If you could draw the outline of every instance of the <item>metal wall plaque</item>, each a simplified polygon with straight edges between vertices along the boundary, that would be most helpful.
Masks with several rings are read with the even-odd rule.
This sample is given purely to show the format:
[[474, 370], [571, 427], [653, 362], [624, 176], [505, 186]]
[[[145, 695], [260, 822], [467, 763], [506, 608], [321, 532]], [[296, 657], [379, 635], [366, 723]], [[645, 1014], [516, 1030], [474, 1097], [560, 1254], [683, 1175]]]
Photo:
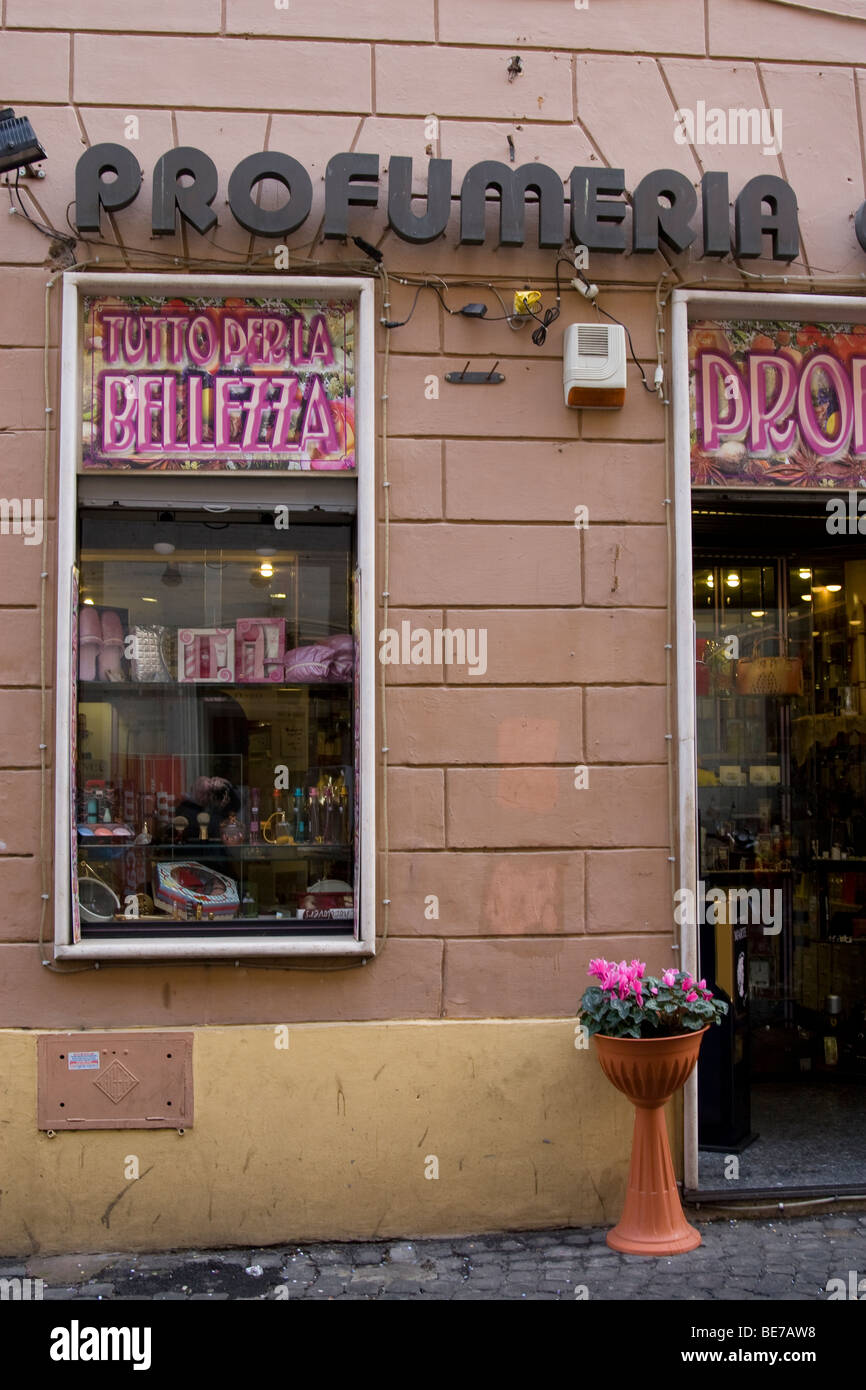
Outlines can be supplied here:
[[37, 1037], [37, 1098], [38, 1129], [45, 1130], [187, 1128], [194, 1124], [192, 1055], [193, 1033], [153, 1032], [104, 1033], [74, 1032]]

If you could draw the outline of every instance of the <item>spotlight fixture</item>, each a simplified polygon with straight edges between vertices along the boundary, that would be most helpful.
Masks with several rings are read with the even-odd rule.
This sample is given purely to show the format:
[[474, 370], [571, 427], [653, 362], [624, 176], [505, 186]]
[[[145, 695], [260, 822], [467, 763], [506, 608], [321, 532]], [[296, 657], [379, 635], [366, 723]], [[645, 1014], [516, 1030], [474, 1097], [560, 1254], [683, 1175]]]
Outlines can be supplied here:
[[169, 555], [175, 552], [176, 546], [168, 537], [171, 533], [167, 528], [172, 526], [175, 521], [174, 513], [167, 511], [160, 511], [157, 515], [155, 531], [160, 538], [153, 543], [153, 551], [161, 555]]
[[735, 571], [728, 574], [726, 580], [726, 584], [730, 587], [738, 587], [740, 584], [740, 577]]
[[355, 245], [376, 263], [380, 263], [383, 259], [383, 253], [377, 248], [359, 236], [354, 236], [352, 239]]
[[0, 172], [23, 168], [31, 172], [30, 167], [34, 162], [46, 159], [46, 154], [35, 135], [32, 125], [27, 117], [16, 117], [13, 108], [5, 108], [0, 111]]
[[835, 593], [840, 592], [842, 588], [842, 584], [827, 584], [826, 587], [827, 592], [831, 593]]
[[757, 618], [763, 618], [766, 614], [766, 610], [762, 609], [757, 610], [751, 610], [751, 616]]

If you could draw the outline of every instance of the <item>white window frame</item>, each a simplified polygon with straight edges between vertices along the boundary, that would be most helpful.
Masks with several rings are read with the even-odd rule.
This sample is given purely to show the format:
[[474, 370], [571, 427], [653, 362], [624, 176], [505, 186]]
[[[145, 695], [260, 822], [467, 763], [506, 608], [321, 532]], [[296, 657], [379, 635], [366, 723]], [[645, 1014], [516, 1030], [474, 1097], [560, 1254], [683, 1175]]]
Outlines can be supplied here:
[[[375, 573], [375, 284], [369, 280], [340, 277], [217, 276], [66, 272], [63, 278], [63, 309], [59, 470], [55, 754], [55, 824], [54, 869], [55, 957], [70, 959], [148, 959], [205, 960], [295, 956], [373, 956], [376, 943], [376, 788], [375, 727], [376, 716]], [[73, 566], [75, 562], [81, 440], [83, 295], [161, 294], [245, 297], [332, 295], [353, 299], [357, 304], [355, 394], [359, 660], [359, 787], [360, 931], [358, 940], [327, 934], [300, 937], [208, 937], [203, 933], [185, 939], [72, 940], [70, 749], [70, 622]], [[334, 473], [269, 473], [266, 478], [277, 493], [272, 501], [292, 503], [289, 489], [297, 484], [307, 503], [313, 486], [340, 478]], [[189, 484], [208, 501], [209, 482], [215, 494], [229, 476], [213, 472]], [[261, 473], [250, 473], [250, 485], [260, 505], [267, 485]], [[164, 496], [154, 475], [154, 502], [158, 505]], [[236, 473], [231, 477], [232, 495], [244, 484]], [[148, 492], [148, 475], [141, 476], [138, 494]], [[111, 478], [102, 474], [98, 481], [110, 488]], [[175, 475], [160, 475], [170, 486]]]
[[[673, 291], [671, 323], [675, 555], [674, 612], [676, 662], [678, 841], [679, 887], [690, 890], [696, 902], [698, 874], [697, 837], [696, 718], [694, 659], [693, 579], [688, 329], [691, 320], [723, 318], [802, 320], [806, 322], [866, 322], [866, 299], [850, 296], [784, 294], [768, 292], [713, 291], [685, 289]], [[684, 1090], [684, 1191], [699, 1192], [697, 1067]], [[698, 963], [698, 937], [696, 924], [681, 925], [680, 968], [695, 973]], [[766, 487], [751, 490], [766, 495]]]

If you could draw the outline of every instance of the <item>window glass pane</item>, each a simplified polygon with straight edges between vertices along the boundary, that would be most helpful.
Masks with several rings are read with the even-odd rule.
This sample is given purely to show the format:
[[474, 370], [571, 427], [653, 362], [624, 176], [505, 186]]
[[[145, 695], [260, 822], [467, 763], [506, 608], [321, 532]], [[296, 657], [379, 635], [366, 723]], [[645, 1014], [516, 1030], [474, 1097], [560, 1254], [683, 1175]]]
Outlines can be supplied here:
[[76, 820], [82, 937], [178, 936], [193, 934], [354, 934], [354, 652], [352, 613], [353, 528], [349, 517], [317, 522], [313, 513], [280, 530], [273, 515], [242, 512], [110, 512], [85, 509], [81, 516]]

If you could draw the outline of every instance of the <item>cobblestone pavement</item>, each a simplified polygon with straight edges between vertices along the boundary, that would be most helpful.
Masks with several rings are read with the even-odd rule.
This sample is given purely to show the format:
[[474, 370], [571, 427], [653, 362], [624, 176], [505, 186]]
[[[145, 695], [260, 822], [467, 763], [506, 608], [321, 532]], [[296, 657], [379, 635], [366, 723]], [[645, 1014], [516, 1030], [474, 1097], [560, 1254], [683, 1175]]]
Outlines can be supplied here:
[[292, 1299], [575, 1300], [827, 1300], [829, 1279], [864, 1281], [860, 1297], [866, 1297], [866, 1211], [857, 1208], [802, 1218], [693, 1220], [702, 1232], [703, 1245], [687, 1255], [656, 1259], [619, 1255], [605, 1244], [606, 1227], [496, 1234], [475, 1237], [347, 1243], [310, 1243], [278, 1247], [140, 1254], [115, 1253], [0, 1259], [0, 1278], [42, 1278], [45, 1300], [255, 1300]]

